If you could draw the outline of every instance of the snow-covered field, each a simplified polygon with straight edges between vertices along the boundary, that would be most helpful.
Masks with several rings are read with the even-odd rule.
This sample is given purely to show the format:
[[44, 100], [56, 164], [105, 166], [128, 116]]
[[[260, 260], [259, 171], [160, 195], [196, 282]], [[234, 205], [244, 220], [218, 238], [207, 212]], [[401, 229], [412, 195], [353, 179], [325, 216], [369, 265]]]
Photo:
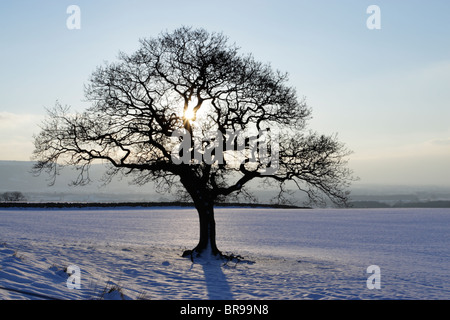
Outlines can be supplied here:
[[[221, 208], [216, 209], [217, 243], [222, 252], [242, 255], [246, 259], [238, 263], [209, 260], [192, 261], [181, 257], [183, 251], [194, 247], [198, 239], [198, 222], [195, 210], [188, 208], [167, 208], [133, 209], [67, 209], [63, 210], [13, 209], [0, 209], [0, 299], [164, 299], [274, 299], [281, 300], [314, 299], [450, 299], [450, 209], [319, 209], [309, 210]], [[68, 289], [68, 266], [76, 266], [81, 270], [70, 277], [72, 286], [79, 284], [80, 289]], [[368, 289], [367, 282], [368, 277], [375, 278], [370, 284], [380, 283], [380, 288]], [[373, 265], [379, 266], [380, 274], [367, 273], [367, 268]]]

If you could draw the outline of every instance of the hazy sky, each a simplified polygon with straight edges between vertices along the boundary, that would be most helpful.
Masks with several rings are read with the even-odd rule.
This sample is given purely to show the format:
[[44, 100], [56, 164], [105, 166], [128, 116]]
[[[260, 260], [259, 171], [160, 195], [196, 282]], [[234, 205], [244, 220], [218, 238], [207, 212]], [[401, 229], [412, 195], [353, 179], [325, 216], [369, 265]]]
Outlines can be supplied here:
[[[305, 96], [314, 113], [310, 128], [327, 134], [338, 133], [339, 138], [353, 151], [349, 165], [361, 179], [361, 183], [450, 185], [450, 0], [417, 1], [379, 0], [261, 1], [251, 0], [205, 1], [138, 1], [58, 0], [50, 1], [2, 0], [0, 4], [0, 160], [29, 160], [33, 149], [32, 134], [39, 131], [37, 125], [45, 114], [45, 107], [52, 107], [57, 99], [79, 111], [85, 108], [83, 88], [93, 70], [105, 61], [114, 61], [119, 51], [130, 53], [138, 48], [140, 38], [157, 36], [162, 30], [172, 30], [183, 25], [205, 28], [210, 31], [223, 32], [246, 53], [252, 52], [257, 60], [270, 63], [276, 69], [289, 72], [291, 84], [297, 88], [299, 96]], [[71, 4], [80, 7], [80, 29], [69, 29], [66, 23], [71, 14], [66, 11]], [[380, 19], [367, 12], [369, 5], [377, 5], [380, 9]], [[380, 25], [381, 29], [368, 29], [367, 21]]]

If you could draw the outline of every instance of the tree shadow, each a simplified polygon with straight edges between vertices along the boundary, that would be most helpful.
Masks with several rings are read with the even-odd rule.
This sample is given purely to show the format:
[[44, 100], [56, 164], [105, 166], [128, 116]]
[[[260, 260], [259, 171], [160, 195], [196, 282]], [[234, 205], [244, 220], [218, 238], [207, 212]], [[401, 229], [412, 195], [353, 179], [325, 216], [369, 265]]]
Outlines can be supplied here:
[[199, 263], [202, 268], [204, 273], [208, 296], [208, 299], [213, 300], [233, 300], [233, 295], [231, 291], [231, 288], [225, 275], [223, 271], [223, 261], [220, 259], [211, 259], [209, 260], [196, 260], [195, 263]]

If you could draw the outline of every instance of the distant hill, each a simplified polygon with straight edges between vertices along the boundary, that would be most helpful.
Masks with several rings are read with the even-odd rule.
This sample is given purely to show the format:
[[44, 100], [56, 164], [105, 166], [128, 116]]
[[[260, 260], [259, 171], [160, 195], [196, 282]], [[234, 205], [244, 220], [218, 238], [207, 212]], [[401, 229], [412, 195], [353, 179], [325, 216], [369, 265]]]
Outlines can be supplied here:
[[[172, 202], [177, 200], [173, 193], [160, 194], [155, 191], [155, 186], [150, 183], [144, 186], [130, 185], [127, 179], [116, 179], [106, 186], [102, 186], [101, 178], [106, 170], [106, 166], [99, 164], [91, 166], [90, 175], [93, 182], [87, 186], [79, 187], [68, 186], [77, 174], [75, 170], [70, 168], [64, 169], [58, 177], [54, 186], [49, 187], [46, 174], [34, 178], [31, 172], [33, 161], [0, 161], [0, 193], [18, 191], [25, 195], [27, 201], [32, 202], [88, 202], [92, 203], [127, 202]], [[432, 207], [450, 207], [450, 187], [416, 186], [405, 186], [361, 185], [357, 184], [352, 187], [350, 199], [354, 208], [409, 207], [421, 207], [425, 206]], [[252, 182], [251, 188], [260, 203], [271, 203], [271, 199], [279, 192], [273, 188], [263, 188]], [[293, 205], [302, 207], [306, 198], [303, 193], [297, 192], [290, 199]]]
[[169, 199], [160, 199], [164, 196], [156, 193], [154, 188], [151, 184], [141, 187], [132, 185], [125, 179], [121, 180], [117, 179], [105, 186], [102, 185], [101, 178], [107, 168], [100, 164], [92, 165], [90, 172], [90, 176], [94, 182], [85, 186], [70, 186], [71, 181], [76, 178], [77, 174], [72, 168], [65, 168], [58, 177], [54, 186], [48, 186], [49, 178], [44, 172], [36, 178], [31, 172], [33, 162], [29, 161], [0, 161], [0, 193], [14, 191], [18, 191], [24, 194], [28, 201], [91, 201], [95, 202], [116, 201], [151, 201], [172, 200], [169, 195], [163, 195]]
[[378, 201], [354, 201], [350, 203], [352, 208], [450, 208], [450, 201], [434, 201], [412, 202], [404, 202], [400, 201], [392, 205], [382, 202]]
[[[50, 187], [48, 185], [48, 177], [44, 172], [38, 177], [33, 176], [31, 170], [34, 162], [28, 161], [0, 161], [0, 193], [15, 191], [23, 193], [28, 201], [35, 202], [88, 202], [92, 203], [125, 202], [172, 202], [177, 200], [176, 196], [171, 193], [160, 194], [155, 191], [155, 187], [151, 182], [143, 186], [129, 185], [130, 180], [124, 179], [116, 179], [104, 187], [100, 181], [107, 167], [100, 164], [92, 165], [90, 170], [91, 184], [84, 186], [69, 186], [70, 182], [77, 177], [77, 172], [73, 169], [69, 168], [65, 168], [57, 178], [55, 185]], [[270, 203], [272, 198], [277, 194], [277, 191], [261, 188], [253, 187], [260, 203]], [[298, 197], [298, 204], [301, 205], [307, 199]]]

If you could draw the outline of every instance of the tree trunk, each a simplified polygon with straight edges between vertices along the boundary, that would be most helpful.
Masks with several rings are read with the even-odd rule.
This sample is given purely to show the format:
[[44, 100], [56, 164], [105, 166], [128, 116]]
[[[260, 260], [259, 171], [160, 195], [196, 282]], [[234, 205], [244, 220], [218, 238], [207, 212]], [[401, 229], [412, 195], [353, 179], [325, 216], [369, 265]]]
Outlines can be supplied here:
[[207, 202], [199, 204], [195, 204], [199, 217], [200, 233], [200, 237], [198, 245], [194, 248], [194, 252], [198, 254], [203, 254], [201, 253], [216, 255], [220, 254], [216, 244], [216, 229], [214, 215], [214, 206], [213, 202]]
[[[209, 197], [202, 195], [204, 196], [193, 196], [194, 204], [198, 212], [200, 232], [199, 233], [199, 241], [196, 247], [192, 250], [188, 250], [183, 253], [183, 256], [187, 256], [191, 255], [195, 256], [204, 255], [212, 255], [214, 256], [221, 255], [221, 253], [218, 249], [216, 243], [216, 229], [214, 215], [214, 201], [210, 200]], [[201, 194], [197, 190], [196, 195]]]

